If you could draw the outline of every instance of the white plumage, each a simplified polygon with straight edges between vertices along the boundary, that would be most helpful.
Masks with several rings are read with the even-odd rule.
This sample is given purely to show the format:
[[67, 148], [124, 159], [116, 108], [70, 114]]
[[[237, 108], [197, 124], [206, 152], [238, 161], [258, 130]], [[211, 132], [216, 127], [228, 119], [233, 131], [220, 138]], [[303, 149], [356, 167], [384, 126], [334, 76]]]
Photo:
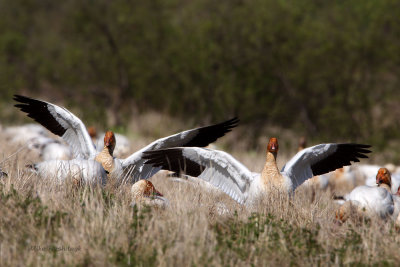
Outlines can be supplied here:
[[[66, 109], [47, 102], [17, 95], [13, 99], [21, 103], [15, 105], [32, 118], [44, 126], [53, 133], [63, 138], [70, 146], [75, 158], [80, 159], [95, 159], [98, 153], [88, 132], [85, 126], [79, 118]], [[206, 146], [228, 132], [237, 125], [239, 119], [236, 118], [214, 125], [187, 130], [180, 133], [156, 140], [147, 146], [125, 159], [114, 158], [114, 168], [112, 175], [119, 177], [130, 177], [132, 181], [136, 181], [140, 179], [147, 179], [156, 173], [161, 168], [154, 168], [150, 165], [146, 166], [142, 157], [144, 151], [155, 149], [167, 148], [177, 146]]]
[[35, 124], [24, 124], [26, 125], [17, 126], [13, 126], [5, 128], [4, 127], [3, 133], [8, 141], [12, 143], [21, 144], [25, 144], [37, 138], [41, 138], [45, 137], [48, 138], [48, 134], [47, 130], [43, 126]]
[[278, 146], [276, 138], [271, 138], [268, 145], [267, 160], [264, 169], [262, 173], [254, 173], [250, 171], [242, 164], [227, 153], [220, 151], [193, 147], [165, 149], [145, 152], [146, 162], [160, 168], [176, 172], [183, 171], [192, 176], [198, 177], [208, 182], [217, 187], [241, 204], [248, 204], [253, 202], [254, 198], [263, 193], [267, 192], [270, 186], [277, 186], [280, 190], [291, 193], [306, 180], [314, 176], [348, 164], [352, 161], [358, 161], [358, 157], [365, 158], [366, 156], [362, 153], [370, 153], [365, 148], [370, 146], [353, 144], [324, 144], [311, 147], [298, 152], [284, 167], [280, 173], [276, 165], [276, 155]]
[[40, 153], [41, 156], [44, 161], [53, 160], [67, 160], [72, 159], [72, 153], [68, 146], [64, 144], [57, 142], [50, 142], [43, 146]]
[[[400, 174], [392, 174], [391, 177], [391, 192], [392, 194], [396, 194], [400, 185]], [[371, 187], [377, 186], [375, 177], [376, 175], [375, 176], [371, 176], [366, 179], [365, 184], [368, 186], [373, 186]]]
[[367, 214], [376, 214], [382, 218], [385, 218], [392, 215], [394, 211], [394, 205], [393, 201], [392, 194], [385, 189], [380, 187], [372, 187], [363, 185], [365, 186], [359, 186], [354, 189], [348, 194], [343, 198], [347, 201], [351, 201], [353, 205], [359, 206], [366, 209]]
[[101, 164], [93, 160], [79, 159], [75, 159], [71, 160], [56, 160], [44, 161], [33, 165], [34, 170], [42, 177], [50, 179], [55, 179], [55, 181], [63, 182], [71, 178], [76, 181], [93, 184], [98, 183], [104, 185], [107, 179], [107, 175]]

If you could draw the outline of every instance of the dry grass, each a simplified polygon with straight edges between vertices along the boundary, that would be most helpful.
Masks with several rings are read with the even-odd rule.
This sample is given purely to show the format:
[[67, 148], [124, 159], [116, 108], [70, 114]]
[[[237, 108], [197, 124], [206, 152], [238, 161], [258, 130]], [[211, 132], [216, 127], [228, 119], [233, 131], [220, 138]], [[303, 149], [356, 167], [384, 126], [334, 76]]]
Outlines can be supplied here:
[[[267, 196], [249, 211], [222, 193], [209, 192], [201, 187], [172, 181], [161, 173], [150, 179], [171, 203], [167, 209], [146, 207], [134, 208], [130, 206], [129, 186], [83, 187], [77, 188], [68, 183], [60, 185], [38, 177], [26, 171], [24, 165], [38, 160], [37, 156], [24, 150], [4, 161], [13, 152], [4, 151], [17, 151], [18, 147], [4, 142], [0, 144], [4, 153], [0, 159], [1, 165], [10, 175], [0, 180], [0, 265], [38, 265], [43, 266], [66, 265], [85, 265], [107, 266], [111, 265], [164, 266], [193, 266], [202, 265], [213, 266], [312, 265], [383, 264], [395, 265], [400, 259], [398, 250], [400, 239], [391, 222], [385, 222], [374, 219], [364, 222], [350, 221], [341, 226], [334, 222], [335, 205], [332, 201], [332, 192], [307, 189], [300, 189], [292, 200], [279, 194]], [[241, 152], [234, 155], [255, 171], [260, 170], [263, 163], [263, 154]], [[141, 144], [148, 140], [135, 136], [135, 142]], [[226, 208], [225, 214], [218, 214], [222, 205]]]

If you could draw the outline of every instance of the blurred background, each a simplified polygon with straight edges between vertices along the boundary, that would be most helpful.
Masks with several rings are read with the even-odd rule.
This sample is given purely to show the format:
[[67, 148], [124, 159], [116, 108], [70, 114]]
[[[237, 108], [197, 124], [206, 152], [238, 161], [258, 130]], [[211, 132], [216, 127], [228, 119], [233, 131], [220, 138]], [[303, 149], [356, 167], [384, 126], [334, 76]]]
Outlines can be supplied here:
[[365, 0], [337, 1], [306, 0], [302, 1], [278, 0], [148, 0], [144, 1], [108, 0], [74, 0], [64, 1], [42, 0], [0, 0], [0, 121], [4, 126], [28, 119], [13, 107], [12, 94], [19, 93], [64, 105], [78, 114], [88, 124], [94, 123], [103, 127], [123, 129], [129, 122], [147, 112], [158, 112], [195, 125], [223, 120], [237, 114], [242, 120], [240, 138], [247, 139], [247, 146], [257, 146], [257, 137], [290, 131], [296, 136], [306, 135], [312, 143], [321, 142], [353, 141], [373, 144], [375, 151], [385, 152], [385, 160], [400, 161], [400, 89], [400, 2], [392, 0], [372, 1]]

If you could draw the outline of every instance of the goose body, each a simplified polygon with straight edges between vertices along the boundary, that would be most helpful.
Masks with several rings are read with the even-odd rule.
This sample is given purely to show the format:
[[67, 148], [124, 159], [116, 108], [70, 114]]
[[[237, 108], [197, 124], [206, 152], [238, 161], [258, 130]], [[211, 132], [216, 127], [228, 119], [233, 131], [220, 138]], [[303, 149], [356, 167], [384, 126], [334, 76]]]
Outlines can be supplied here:
[[13, 126], [5, 128], [4, 128], [3, 132], [6, 137], [7, 140], [12, 143], [23, 144], [27, 143], [35, 139], [41, 138], [45, 137], [48, 138], [48, 134], [47, 130], [43, 126], [35, 124], [24, 124], [26, 125], [17, 126]]
[[37, 137], [30, 140], [28, 147], [33, 150], [37, 150], [40, 156], [44, 161], [53, 160], [67, 160], [72, 159], [73, 156], [70, 147], [56, 139], [40, 136], [42, 137]]
[[369, 153], [368, 145], [352, 144], [322, 144], [305, 149], [299, 152], [279, 171], [276, 163], [276, 159], [278, 150], [278, 143], [276, 138], [271, 138], [268, 144], [266, 163], [261, 173], [256, 173], [252, 172], [226, 152], [214, 150], [192, 147], [182, 147], [150, 151], [145, 152], [146, 163], [159, 168], [176, 172], [184, 171], [188, 175], [200, 178], [208, 182], [217, 187], [241, 204], [251, 204], [255, 198], [274, 189], [290, 194], [294, 192], [297, 187], [313, 176], [323, 174], [341, 167], [345, 165], [350, 165], [352, 161], [358, 162], [360, 158], [368, 158], [364, 153]]
[[345, 203], [340, 207], [337, 213], [337, 218], [342, 221], [345, 221], [349, 217], [350, 211], [349, 209], [351, 205], [355, 206], [359, 215], [373, 216], [376, 215], [383, 219], [393, 215], [395, 209], [393, 196], [391, 193], [391, 176], [389, 171], [385, 168], [380, 168], [376, 176], [376, 182], [377, 186], [370, 186], [364, 185], [356, 187], [348, 194], [344, 196]]
[[373, 187], [362, 185], [364, 186], [359, 186], [352, 190], [349, 194], [345, 196], [345, 201], [350, 201], [354, 204], [361, 207], [366, 209], [369, 214], [374, 213], [378, 215], [382, 218], [389, 216], [387, 215], [392, 215], [394, 211], [394, 207], [393, 200], [391, 193], [385, 189], [380, 187]]
[[67, 160], [72, 159], [72, 153], [68, 146], [65, 145], [59, 142], [50, 142], [45, 145], [41, 148], [40, 155], [44, 161], [55, 160]]
[[400, 196], [397, 192], [397, 194], [392, 195], [394, 207], [394, 210], [392, 216], [393, 220], [396, 221], [400, 214]]
[[107, 173], [99, 162], [93, 160], [79, 159], [75, 159], [71, 160], [53, 160], [45, 161], [31, 165], [32, 169], [38, 173], [41, 177], [45, 178], [54, 179], [59, 182], [63, 182], [71, 178], [76, 183], [98, 184], [105, 185], [107, 177]]
[[135, 182], [141, 179], [148, 179], [161, 169], [149, 165], [145, 165], [143, 157], [143, 152], [155, 149], [159, 149], [180, 146], [205, 146], [223, 136], [233, 128], [236, 127], [239, 120], [235, 118], [221, 123], [189, 130], [159, 139], [124, 159], [114, 158], [113, 153], [115, 146], [115, 135], [111, 132], [107, 132], [104, 141], [104, 146], [101, 152], [97, 151], [89, 134], [85, 126], [81, 120], [65, 108], [43, 101], [22, 96], [15, 95], [14, 100], [18, 102], [15, 106], [53, 133], [63, 138], [67, 144], [69, 144], [76, 159], [96, 160], [101, 163], [105, 170], [112, 175]]

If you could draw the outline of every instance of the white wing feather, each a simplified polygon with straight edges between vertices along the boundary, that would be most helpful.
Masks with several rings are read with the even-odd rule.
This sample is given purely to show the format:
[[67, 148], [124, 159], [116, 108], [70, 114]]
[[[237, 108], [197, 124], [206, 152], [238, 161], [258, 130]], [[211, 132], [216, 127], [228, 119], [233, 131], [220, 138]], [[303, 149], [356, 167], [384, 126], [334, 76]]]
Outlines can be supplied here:
[[336, 144], [321, 144], [304, 149], [299, 152], [282, 168], [281, 172], [292, 180], [294, 190], [308, 179], [314, 177], [311, 167], [313, 164], [326, 157], [333, 153], [336, 149]]
[[210, 183], [220, 189], [242, 205], [247, 198], [251, 183], [255, 176], [242, 164], [230, 155], [222, 151], [212, 150], [193, 147], [189, 147], [187, 148], [182, 148], [182, 154], [185, 158], [197, 163], [205, 167], [204, 171], [197, 177]]
[[141, 149], [137, 151], [127, 158], [125, 159], [120, 159], [121, 164], [124, 169], [128, 172], [135, 182], [141, 179], [147, 179], [151, 177], [162, 168], [156, 168], [150, 165], [144, 165], [145, 160], [142, 158], [143, 152], [174, 147], [178, 147], [192, 139], [198, 134], [198, 128], [195, 129], [187, 130], [173, 135], [161, 138], [153, 142]]
[[347, 195], [345, 197], [346, 200], [351, 201], [357, 203], [363, 207], [369, 209], [369, 210], [378, 214], [382, 217], [393, 214], [394, 210], [394, 204], [392, 195], [386, 189], [378, 187], [358, 186], [351, 192]]
[[96, 150], [83, 122], [77, 117], [66, 109], [50, 103], [47, 103], [49, 112], [56, 120], [66, 131], [61, 137], [70, 145], [74, 154], [75, 158], [84, 158], [82, 159], [94, 158], [96, 154]]

